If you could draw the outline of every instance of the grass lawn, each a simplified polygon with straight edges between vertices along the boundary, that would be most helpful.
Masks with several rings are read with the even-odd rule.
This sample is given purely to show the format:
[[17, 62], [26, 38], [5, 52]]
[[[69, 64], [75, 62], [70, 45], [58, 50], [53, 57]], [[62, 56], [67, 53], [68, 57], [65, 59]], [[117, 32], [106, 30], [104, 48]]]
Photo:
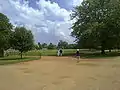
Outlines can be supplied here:
[[25, 62], [35, 60], [39, 60], [41, 58], [39, 57], [32, 57], [28, 56], [30, 57], [24, 56], [21, 60], [20, 56], [10, 56], [6, 57], [0, 58], [0, 65], [12, 64], [21, 62]]
[[81, 57], [84, 58], [92, 58], [90, 59], [95, 58], [97, 59], [102, 58], [110, 58], [118, 56], [120, 56], [120, 52], [116, 52], [115, 51], [111, 52], [107, 52], [104, 54], [99, 53], [101, 52], [97, 52], [85, 53], [81, 53]]
[[[102, 52], [98, 50], [94, 50], [90, 51], [92, 50], [87, 50], [81, 49], [80, 52], [81, 57], [84, 58], [110, 58], [108, 57], [112, 58], [110, 57], [120, 56], [120, 52], [115, 51], [109, 52], [107, 50], [105, 55], [103, 55], [100, 53]], [[37, 50], [33, 50], [31, 51], [30, 51], [24, 54], [24, 55], [31, 56], [40, 56], [40, 52], [42, 56], [56, 56], [57, 54], [57, 50], [40, 50], [42, 51]], [[76, 52], [76, 49], [64, 49], [63, 52], [63, 56], [74, 56]]]
[[[100, 50], [94, 50], [84, 49], [80, 49], [80, 52], [81, 58], [110, 58], [108, 57], [112, 58], [110, 57], [120, 56], [120, 52], [118, 51], [112, 50], [112, 52], [108, 52], [106, 49], [106, 54], [104, 55], [102, 55]], [[25, 56], [42, 56], [40, 55], [45, 56], [56, 56], [57, 54], [57, 50], [56, 49], [54, 50], [32, 50], [28, 52], [23, 54]], [[76, 49], [63, 49], [63, 56], [74, 56], [76, 52]], [[10, 57], [12, 55], [19, 55], [19, 51], [18, 53], [10, 53]]]
[[[43, 56], [56, 56], [57, 54], [57, 50], [56, 49], [54, 50], [33, 50], [26, 53], [24, 53], [24, 55], [31, 56], [40, 56], [40, 54]], [[63, 49], [63, 54], [64, 56], [68, 56], [73, 54], [77, 51], [74, 49]]]

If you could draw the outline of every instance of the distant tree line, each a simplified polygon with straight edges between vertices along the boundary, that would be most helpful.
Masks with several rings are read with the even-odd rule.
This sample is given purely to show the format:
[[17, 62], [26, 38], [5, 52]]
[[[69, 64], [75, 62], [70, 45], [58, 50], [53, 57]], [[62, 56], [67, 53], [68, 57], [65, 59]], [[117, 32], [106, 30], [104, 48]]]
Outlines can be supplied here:
[[77, 49], [76, 44], [69, 44], [68, 42], [61, 40], [60, 40], [57, 45], [56, 45], [52, 43], [46, 44], [48, 43], [43, 43], [37, 42], [39, 43], [34, 45], [34, 49], [37, 49], [38, 50], [46, 48], [47, 49], [60, 49], [58, 48], [67, 49], [76, 49], [76, 47]]

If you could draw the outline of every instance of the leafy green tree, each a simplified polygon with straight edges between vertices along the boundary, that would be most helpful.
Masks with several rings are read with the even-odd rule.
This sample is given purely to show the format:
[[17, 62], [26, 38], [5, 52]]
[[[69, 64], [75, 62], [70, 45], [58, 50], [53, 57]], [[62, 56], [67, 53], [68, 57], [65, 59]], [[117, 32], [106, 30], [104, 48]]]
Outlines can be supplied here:
[[40, 42], [38, 42], [39, 49], [42, 49], [42, 46]]
[[33, 49], [34, 50], [39, 50], [39, 46], [36, 44], [34, 44]]
[[60, 40], [58, 43], [58, 48], [62, 48], [67, 49], [68, 47], [68, 43], [65, 41]]
[[47, 48], [48, 47], [47, 43], [43, 43], [42, 46], [42, 48]]
[[48, 49], [55, 49], [56, 47], [56, 45], [52, 44], [51, 42], [48, 46]]
[[4, 50], [8, 49], [9, 47], [10, 49], [10, 43], [9, 43], [11, 31], [13, 26], [12, 25], [9, 21], [9, 20], [6, 15], [5, 15], [1, 13], [0, 14], [0, 57], [3, 57], [4, 55]]
[[76, 44], [69, 44], [68, 47], [68, 49], [77, 49], [77, 48]]
[[120, 35], [120, 17], [120, 1], [118, 0], [84, 0], [81, 5], [77, 6], [75, 9], [75, 10], [72, 15], [72, 19], [74, 19], [76, 20], [74, 24], [73, 22], [72, 30], [73, 28], [72, 36], [76, 38], [77, 43], [83, 48], [96, 48], [100, 46], [101, 48], [101, 53], [103, 54], [105, 53], [105, 49], [111, 49], [115, 47], [116, 43], [119, 45], [119, 43], [118, 43], [120, 39], [118, 38]]
[[11, 42], [13, 48], [20, 51], [21, 59], [22, 57], [23, 52], [26, 52], [32, 49], [34, 44], [33, 36], [32, 32], [28, 30], [24, 27], [16, 27], [14, 32], [13, 33], [12, 37]]

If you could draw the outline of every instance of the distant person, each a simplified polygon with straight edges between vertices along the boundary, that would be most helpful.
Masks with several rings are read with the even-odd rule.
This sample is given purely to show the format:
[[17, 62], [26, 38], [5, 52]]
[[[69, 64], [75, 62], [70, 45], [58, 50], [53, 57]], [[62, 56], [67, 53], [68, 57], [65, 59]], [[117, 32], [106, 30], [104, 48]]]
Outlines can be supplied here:
[[79, 63], [80, 59], [80, 53], [78, 48], [76, 52], [77, 63]]
[[64, 55], [62, 54], [63, 52], [61, 48], [59, 51], [59, 56], [60, 56]]

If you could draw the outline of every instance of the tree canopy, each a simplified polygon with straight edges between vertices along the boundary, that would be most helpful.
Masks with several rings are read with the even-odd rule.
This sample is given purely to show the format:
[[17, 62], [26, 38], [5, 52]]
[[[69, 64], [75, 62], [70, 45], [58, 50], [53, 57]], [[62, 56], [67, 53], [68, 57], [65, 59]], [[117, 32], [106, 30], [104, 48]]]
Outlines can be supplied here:
[[42, 46], [40, 42], [38, 42], [39, 49], [42, 49]]
[[67, 49], [68, 47], [68, 42], [61, 40], [58, 42], [58, 48], [62, 48]]
[[6, 15], [5, 15], [1, 13], [0, 14], [0, 57], [3, 56], [4, 56], [4, 50], [8, 49], [10, 47], [10, 43], [9, 43], [11, 31], [13, 26], [12, 25]]
[[120, 1], [118, 0], [85, 0], [80, 4], [82, 5], [77, 6], [72, 14], [72, 19], [76, 20], [75, 21], [75, 23], [73, 23], [72, 30], [73, 28], [72, 36], [76, 38], [77, 43], [82, 47], [80, 48], [96, 48], [101, 47], [101, 50], [103, 54], [105, 53], [104, 49], [111, 49], [117, 47], [119, 47], [119, 43], [120, 39], [119, 40], [120, 34], [120, 15]]
[[42, 48], [47, 48], [48, 47], [47, 43], [43, 43], [42, 46]]
[[13, 37], [11, 40], [12, 47], [17, 50], [19, 50], [21, 54], [21, 58], [22, 58], [22, 54], [23, 52], [27, 52], [27, 51], [31, 50], [34, 44], [33, 43], [33, 36], [31, 32], [31, 31], [28, 30], [24, 27], [16, 27], [14, 32], [13, 33], [12, 37]]
[[48, 49], [56, 49], [56, 45], [55, 45], [52, 43], [51, 42], [48, 46]]

